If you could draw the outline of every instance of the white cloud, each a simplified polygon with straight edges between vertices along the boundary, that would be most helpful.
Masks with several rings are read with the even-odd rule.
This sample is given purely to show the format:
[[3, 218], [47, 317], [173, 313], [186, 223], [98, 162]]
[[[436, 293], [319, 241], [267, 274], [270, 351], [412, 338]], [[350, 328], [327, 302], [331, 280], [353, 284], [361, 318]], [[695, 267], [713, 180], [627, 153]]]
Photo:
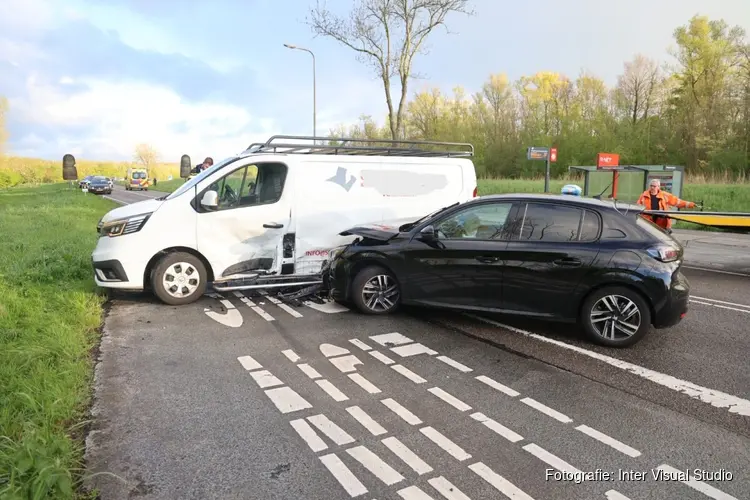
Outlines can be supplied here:
[[[143, 142], [149, 143], [159, 150], [165, 161], [179, 161], [179, 157], [186, 153], [195, 158], [209, 156], [219, 159], [240, 152], [251, 143], [268, 137], [276, 126], [271, 119], [253, 116], [243, 107], [208, 102], [200, 103], [187, 103], [170, 89], [138, 82], [110, 82], [98, 80], [73, 81], [66, 77], [66, 82], [85, 84], [90, 89], [67, 97], [54, 87], [39, 82], [32, 76], [26, 81], [27, 98], [11, 102], [19, 120], [47, 125], [54, 129], [64, 125], [72, 125], [89, 128], [91, 132], [85, 135], [59, 135], [56, 145], [60, 156], [71, 151], [77, 151], [82, 158], [101, 159], [130, 158], [137, 144]], [[20, 141], [20, 150], [32, 150], [40, 144], [31, 136]]]

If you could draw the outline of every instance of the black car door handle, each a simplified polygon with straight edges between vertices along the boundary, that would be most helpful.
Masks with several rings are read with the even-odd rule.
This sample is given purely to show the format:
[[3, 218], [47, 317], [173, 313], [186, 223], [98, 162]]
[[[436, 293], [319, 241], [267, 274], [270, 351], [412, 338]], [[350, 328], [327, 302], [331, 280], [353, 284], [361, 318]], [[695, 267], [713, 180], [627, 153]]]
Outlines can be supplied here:
[[558, 266], [571, 267], [576, 267], [581, 265], [582, 263], [580, 259], [574, 258], [562, 258], [564, 259], [559, 259], [554, 261], [554, 264]]
[[490, 256], [480, 256], [475, 258], [478, 261], [482, 263], [493, 263], [498, 261], [500, 257]]
[[262, 225], [264, 228], [273, 229], [279, 229], [283, 228], [283, 224], [273, 223], [266, 223]]

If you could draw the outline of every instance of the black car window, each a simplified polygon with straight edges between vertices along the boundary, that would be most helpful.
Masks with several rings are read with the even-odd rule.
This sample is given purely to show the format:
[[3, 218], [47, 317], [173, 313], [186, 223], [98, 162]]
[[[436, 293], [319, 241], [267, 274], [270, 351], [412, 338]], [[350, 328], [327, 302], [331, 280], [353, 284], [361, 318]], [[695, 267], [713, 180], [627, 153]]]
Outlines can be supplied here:
[[525, 209], [521, 208], [521, 214], [525, 214], [522, 220], [518, 240], [525, 241], [571, 242], [578, 240], [579, 230], [583, 210], [571, 206], [538, 203], [540, 204], [528, 203]]
[[581, 221], [579, 241], [594, 241], [599, 237], [600, 227], [600, 220], [598, 215], [592, 211], [588, 210], [583, 210], [583, 220]]
[[470, 207], [453, 214], [439, 222], [436, 226], [438, 238], [443, 239], [472, 239], [489, 240], [504, 239], [504, 227], [513, 203], [506, 202], [504, 203], [490, 203]]

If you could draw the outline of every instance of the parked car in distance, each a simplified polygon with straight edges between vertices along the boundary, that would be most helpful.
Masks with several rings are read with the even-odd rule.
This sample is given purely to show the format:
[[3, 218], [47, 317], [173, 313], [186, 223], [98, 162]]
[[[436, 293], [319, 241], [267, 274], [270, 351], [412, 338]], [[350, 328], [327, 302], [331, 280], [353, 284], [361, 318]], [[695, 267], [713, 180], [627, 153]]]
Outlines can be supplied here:
[[94, 176], [92, 175], [90, 175], [85, 177], [79, 181], [79, 188], [81, 189], [86, 188], [91, 180]]
[[112, 194], [113, 186], [111, 182], [108, 178], [100, 176], [94, 176], [89, 180], [88, 185], [88, 191], [92, 193], [103, 194]]
[[359, 226], [340, 234], [360, 236], [354, 243], [333, 249], [324, 277], [331, 297], [369, 314], [389, 314], [403, 304], [508, 314], [580, 324], [590, 340], [606, 346], [625, 347], [638, 342], [650, 328], [665, 328], [678, 324], [688, 310], [689, 283], [682, 273], [683, 249], [679, 242], [640, 215], [640, 206], [560, 195], [507, 194], [482, 197], [446, 208], [415, 222], [397, 227]]

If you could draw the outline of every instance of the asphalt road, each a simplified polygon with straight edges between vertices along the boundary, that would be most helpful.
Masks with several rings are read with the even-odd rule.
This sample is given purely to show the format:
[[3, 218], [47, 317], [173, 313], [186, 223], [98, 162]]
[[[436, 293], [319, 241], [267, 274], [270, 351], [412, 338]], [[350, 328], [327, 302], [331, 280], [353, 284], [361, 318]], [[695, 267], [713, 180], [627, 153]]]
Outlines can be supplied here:
[[[750, 276], [736, 276], [744, 262], [728, 262], [721, 254], [739, 255], [716, 243], [716, 251], [688, 253], [688, 266], [720, 268], [721, 272], [686, 269], [694, 297], [688, 317], [676, 328], [654, 331], [634, 347], [624, 350], [598, 348], [581, 339], [574, 328], [500, 317], [471, 318], [463, 315], [409, 310], [390, 318], [365, 317], [331, 304], [293, 306], [275, 303], [269, 297], [231, 294], [208, 296], [188, 306], [170, 308], [144, 295], [116, 295], [107, 318], [96, 373], [95, 423], [87, 444], [88, 472], [110, 472], [92, 479], [105, 500], [122, 498], [323, 499], [488, 499], [493, 498], [556, 499], [750, 499], [750, 366], [747, 362]], [[657, 468], [710, 472], [701, 483], [652, 477]], [[162, 193], [117, 191], [112, 196], [123, 201]], [[585, 481], [559, 480], [560, 471], [592, 473]], [[702, 249], [712, 241], [696, 236], [686, 246]], [[619, 476], [625, 472], [645, 473], [645, 478]]]
[[129, 204], [148, 199], [156, 198], [167, 195], [168, 193], [156, 191], [151, 189], [147, 191], [127, 191], [123, 186], [115, 185], [113, 192], [109, 195], [102, 195], [104, 197], [121, 204]]

